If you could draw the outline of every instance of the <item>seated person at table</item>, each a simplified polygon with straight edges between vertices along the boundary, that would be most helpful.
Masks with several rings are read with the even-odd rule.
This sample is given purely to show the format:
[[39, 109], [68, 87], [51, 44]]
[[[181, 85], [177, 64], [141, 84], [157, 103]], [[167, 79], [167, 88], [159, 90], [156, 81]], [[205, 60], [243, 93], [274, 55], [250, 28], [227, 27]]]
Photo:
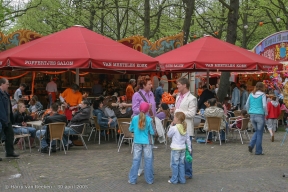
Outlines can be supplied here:
[[83, 91], [82, 96], [82, 98], [83, 100], [88, 98], [89, 94], [89, 92], [85, 91]]
[[115, 127], [116, 125], [116, 124], [113, 120], [112, 118], [108, 118], [105, 114], [103, 110], [102, 111], [103, 106], [103, 102], [100, 100], [95, 100], [93, 104], [93, 115], [96, 116], [97, 116], [97, 121], [100, 127], [104, 128]]
[[43, 105], [39, 102], [37, 96], [34, 95], [31, 99], [29, 103], [30, 107], [29, 105], [28, 111], [29, 111], [31, 116], [32, 116], [34, 120], [38, 118], [37, 112], [41, 111], [43, 109]]
[[236, 128], [241, 129], [242, 125], [242, 119], [247, 118], [250, 116], [248, 115], [246, 110], [241, 110], [241, 116], [237, 117], [237, 118], [233, 123], [228, 126], [231, 128]]
[[112, 103], [111, 99], [107, 104], [106, 107], [102, 107], [104, 108], [103, 110], [105, 114], [106, 117], [107, 115], [107, 117], [112, 119], [115, 125], [116, 124], [117, 126], [117, 118], [113, 109]]
[[29, 106], [30, 104], [28, 111], [29, 109], [29, 112], [33, 113], [39, 111], [41, 111], [43, 109], [43, 105], [38, 101], [38, 98], [35, 94], [31, 99], [29, 103]]
[[[40, 119], [44, 122], [43, 119], [44, 121], [44, 118], [48, 117], [52, 111], [52, 104], [49, 109], [46, 109], [42, 116], [42, 119]], [[64, 115], [64, 111], [61, 109], [61, 104], [57, 103], [58, 105], [58, 114], [63, 115]]]
[[[14, 127], [13, 130], [15, 134], [30, 134], [30, 145], [31, 147], [34, 142], [36, 131], [36, 129], [31, 127], [27, 127], [27, 123], [25, 123], [34, 119], [26, 113], [26, 108], [24, 104], [23, 103], [19, 103], [17, 107], [17, 109], [13, 114], [15, 122], [16, 123], [14, 124], [22, 127]], [[17, 146], [20, 148], [18, 149], [22, 149], [22, 145], [24, 141], [24, 138], [20, 138], [17, 144]]]
[[[42, 129], [37, 131], [36, 134], [36, 136], [39, 140], [41, 135], [42, 136], [41, 145], [41, 153], [48, 153], [49, 151], [47, 140], [49, 140], [49, 127], [46, 125], [50, 123], [62, 122], [67, 123], [67, 119], [65, 115], [60, 115], [58, 112], [59, 108], [59, 104], [57, 103], [53, 103], [51, 107], [52, 108], [52, 112], [51, 113], [46, 115], [43, 120], [43, 124], [47, 126], [42, 127]], [[52, 152], [56, 152], [56, 142], [54, 141], [52, 141]]]
[[[222, 119], [220, 129], [221, 139], [222, 143], [224, 141], [225, 143], [225, 134], [226, 124], [225, 120], [226, 118], [224, 114], [224, 110], [223, 109], [216, 106], [216, 99], [214, 98], [207, 100], [207, 107], [204, 112], [204, 116], [206, 119], [204, 126], [204, 130], [207, 131], [208, 131], [208, 126], [207, 117], [218, 117]], [[212, 132], [210, 132], [208, 136], [208, 141], [212, 141]]]
[[[68, 134], [70, 130], [70, 134], [77, 134], [82, 133], [83, 126], [73, 126], [75, 125], [79, 125], [84, 123], [88, 123], [91, 121], [89, 121], [91, 110], [91, 108], [87, 99], [85, 99], [79, 104], [80, 106], [80, 110], [76, 112], [73, 111], [73, 116], [67, 127], [65, 127], [63, 138], [63, 142], [66, 148], [69, 146], [70, 147], [73, 145], [68, 145]], [[71, 126], [73, 127], [70, 127]]]
[[157, 117], [161, 120], [165, 119], [165, 118], [169, 119], [171, 118], [170, 111], [170, 110], [167, 104], [165, 103], [161, 103], [156, 115], [156, 117]]

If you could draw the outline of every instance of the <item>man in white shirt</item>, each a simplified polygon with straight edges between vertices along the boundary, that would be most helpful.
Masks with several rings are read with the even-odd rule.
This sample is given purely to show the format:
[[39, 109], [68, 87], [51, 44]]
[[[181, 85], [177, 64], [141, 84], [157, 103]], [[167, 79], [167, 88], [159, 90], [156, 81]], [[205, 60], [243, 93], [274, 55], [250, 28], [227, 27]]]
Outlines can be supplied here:
[[21, 86], [15, 91], [14, 95], [14, 99], [18, 102], [21, 97], [22, 99], [22, 91], [24, 91], [24, 90], [27, 86], [27, 85], [23, 83], [19, 85]]
[[57, 88], [57, 84], [54, 82], [55, 80], [56, 79], [51, 77], [51, 81], [46, 85], [46, 90], [48, 95], [49, 101], [49, 106], [51, 106], [56, 100]]
[[[194, 118], [196, 114], [197, 106], [197, 101], [196, 97], [191, 94], [189, 90], [190, 86], [190, 81], [186, 78], [179, 78], [177, 82], [178, 93], [175, 104], [175, 108], [171, 110], [175, 112], [183, 112], [185, 115], [185, 121], [187, 124], [187, 132], [190, 137], [191, 142], [194, 135]], [[192, 163], [188, 163], [185, 159], [185, 175], [186, 179], [191, 179], [193, 175], [192, 174], [193, 170], [192, 169]]]

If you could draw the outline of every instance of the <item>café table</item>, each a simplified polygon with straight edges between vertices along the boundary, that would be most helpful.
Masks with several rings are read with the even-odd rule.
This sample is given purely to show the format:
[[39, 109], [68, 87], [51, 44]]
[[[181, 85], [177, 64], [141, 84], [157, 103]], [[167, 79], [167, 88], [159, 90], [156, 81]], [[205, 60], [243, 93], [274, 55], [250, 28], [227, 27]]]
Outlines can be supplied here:
[[[27, 125], [31, 125], [32, 127], [37, 129], [40, 130], [41, 130], [41, 129], [43, 125], [42, 126], [42, 121], [40, 120], [36, 121], [31, 121], [27, 122], [26, 121]], [[39, 151], [41, 151], [41, 140], [39, 140]], [[40, 138], [42, 138], [42, 131], [40, 131]]]

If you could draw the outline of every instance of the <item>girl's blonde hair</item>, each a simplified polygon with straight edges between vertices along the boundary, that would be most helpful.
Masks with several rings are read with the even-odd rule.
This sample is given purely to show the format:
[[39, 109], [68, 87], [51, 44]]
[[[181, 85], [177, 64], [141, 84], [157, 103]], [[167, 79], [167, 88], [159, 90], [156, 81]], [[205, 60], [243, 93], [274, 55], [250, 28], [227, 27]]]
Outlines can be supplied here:
[[180, 121], [183, 126], [184, 130], [185, 133], [187, 129], [187, 123], [185, 121], [185, 114], [182, 112], [176, 112], [175, 115], [176, 118]]
[[139, 119], [138, 126], [140, 130], [144, 130], [145, 129], [146, 117], [145, 113], [141, 112], [139, 114]]
[[25, 108], [25, 104], [21, 102], [17, 104], [17, 107], [18, 113], [20, 109], [23, 105]]

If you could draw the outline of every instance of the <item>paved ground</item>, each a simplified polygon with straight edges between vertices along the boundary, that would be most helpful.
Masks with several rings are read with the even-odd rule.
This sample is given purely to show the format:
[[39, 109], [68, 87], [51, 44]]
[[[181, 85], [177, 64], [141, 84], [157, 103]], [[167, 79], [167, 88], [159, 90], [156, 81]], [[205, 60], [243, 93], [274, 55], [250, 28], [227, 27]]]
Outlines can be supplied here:
[[[120, 153], [117, 152], [115, 140], [108, 142], [103, 141], [100, 146], [92, 141], [88, 142], [88, 151], [81, 147], [74, 147], [69, 150], [65, 156], [63, 152], [52, 153], [50, 157], [46, 154], [41, 154], [34, 148], [30, 154], [29, 150], [23, 151], [15, 151], [21, 154], [21, 158], [17, 160], [4, 159], [0, 164], [0, 191], [7, 191], [13, 189], [16, 191], [102, 191], [148, 191], [160, 192], [177, 191], [197, 191], [202, 192], [223, 191], [249, 191], [253, 192], [258, 191], [288, 191], [288, 178], [282, 178], [283, 173], [288, 173], [288, 138], [284, 146], [280, 147], [280, 142], [283, 138], [284, 132], [277, 132], [275, 142], [270, 142], [270, 138], [268, 133], [264, 134], [264, 141], [263, 146], [265, 155], [261, 156], [254, 155], [249, 153], [247, 148], [248, 144], [246, 139], [243, 146], [239, 140], [229, 142], [220, 146], [218, 142], [206, 145], [193, 142], [194, 157], [193, 164], [193, 168], [194, 172], [193, 179], [188, 180], [186, 184], [180, 184], [174, 185], [168, 183], [168, 176], [171, 174], [169, 166], [170, 158], [170, 148], [166, 150], [164, 144], [156, 144], [159, 148], [155, 150], [155, 182], [151, 185], [146, 184], [143, 175], [138, 180], [137, 185], [131, 185], [127, 183], [128, 179], [128, 173], [131, 166], [132, 158], [129, 146], [124, 144], [121, 148]], [[21, 174], [20, 178], [10, 178], [16, 174]], [[0, 157], [5, 155], [1, 148]]]

